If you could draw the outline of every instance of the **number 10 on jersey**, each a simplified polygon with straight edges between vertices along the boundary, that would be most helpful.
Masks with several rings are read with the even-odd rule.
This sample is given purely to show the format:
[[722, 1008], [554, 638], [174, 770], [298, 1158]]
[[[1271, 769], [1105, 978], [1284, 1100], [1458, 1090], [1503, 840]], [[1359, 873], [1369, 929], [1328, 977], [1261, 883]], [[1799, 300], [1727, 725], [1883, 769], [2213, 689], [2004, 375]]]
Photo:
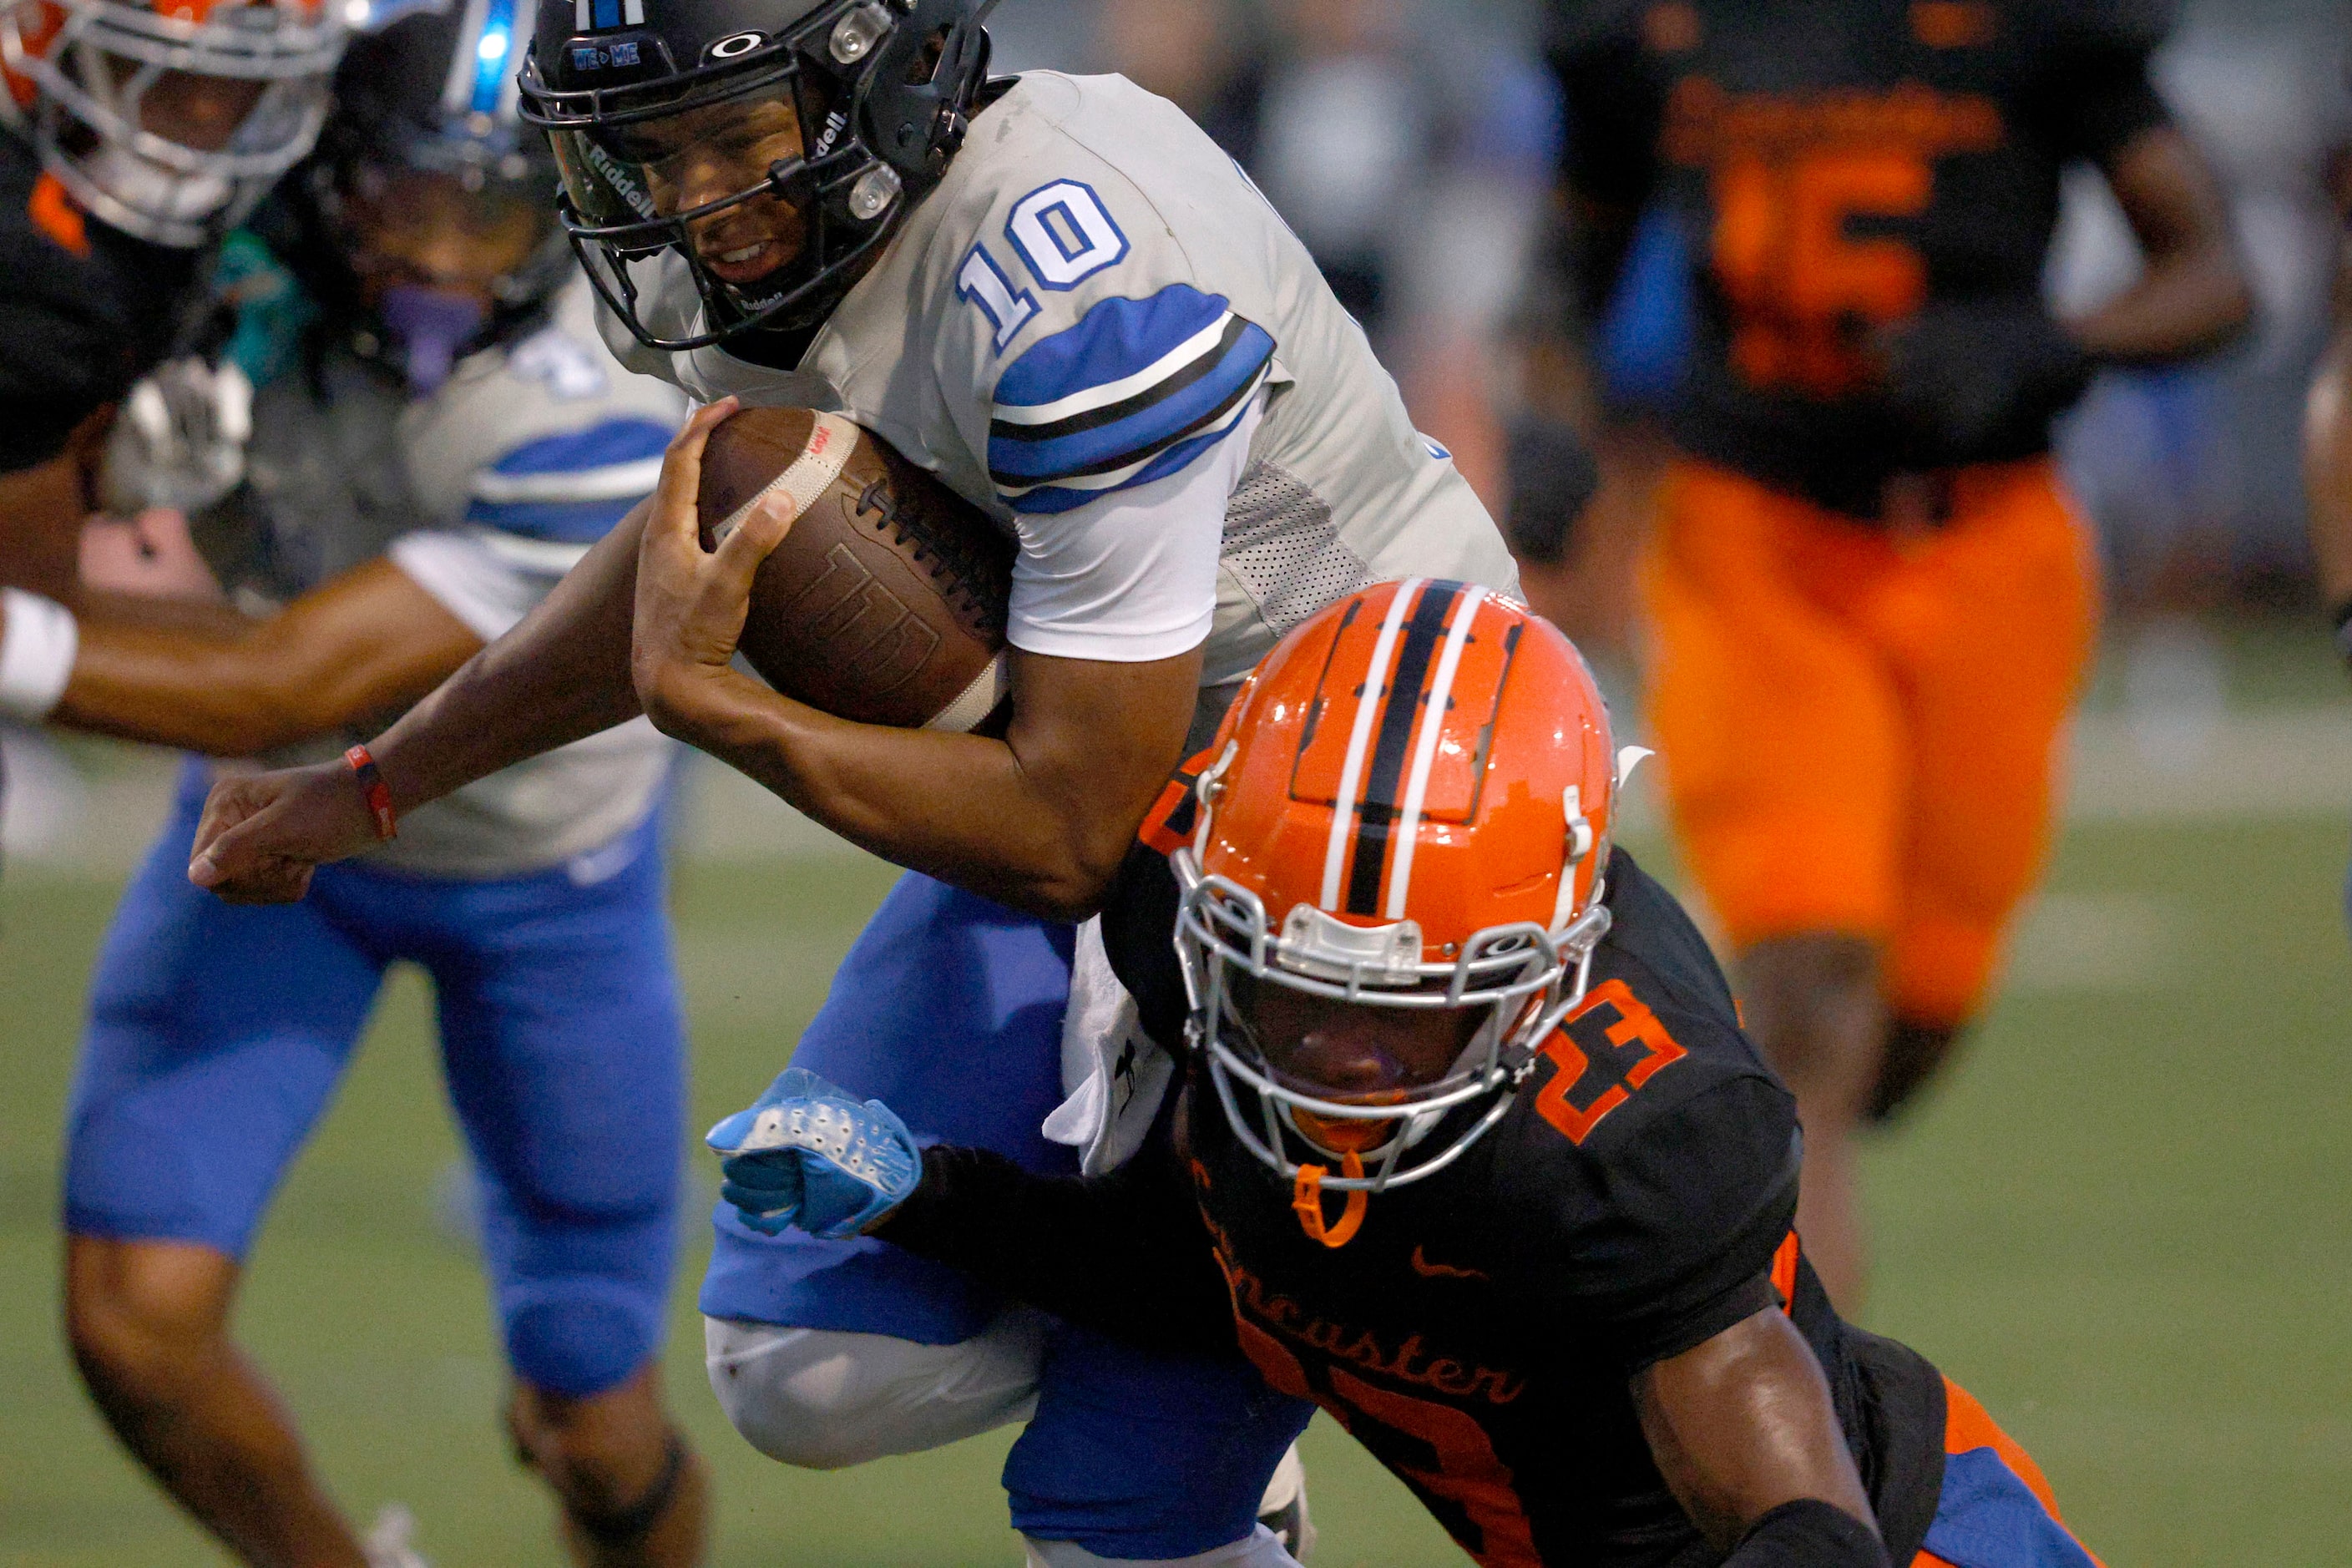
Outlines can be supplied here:
[[[1026, 195], [1010, 209], [1003, 237], [1040, 288], [1063, 292], [1126, 258], [1129, 243], [1092, 188], [1078, 181], [1057, 180]], [[957, 274], [957, 294], [987, 320], [996, 348], [1002, 353], [1041, 310], [1034, 294], [1018, 289], [984, 242], [975, 243], [966, 254]]]

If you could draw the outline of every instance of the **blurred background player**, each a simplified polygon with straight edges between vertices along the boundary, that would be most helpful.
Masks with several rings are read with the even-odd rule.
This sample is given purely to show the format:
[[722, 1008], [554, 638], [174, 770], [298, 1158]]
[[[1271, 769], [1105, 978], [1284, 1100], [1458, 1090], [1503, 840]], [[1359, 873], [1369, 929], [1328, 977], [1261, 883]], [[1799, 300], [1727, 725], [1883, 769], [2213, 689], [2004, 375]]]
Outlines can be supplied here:
[[[98, 966], [65, 1155], [66, 1326], [89, 1389], [126, 1447], [240, 1560], [256, 1564], [413, 1565], [396, 1523], [362, 1543], [310, 1470], [284, 1406], [227, 1333], [246, 1254], [280, 1176], [332, 1098], [392, 963], [416, 963], [436, 985], [445, 1078], [473, 1157], [480, 1243], [514, 1385], [507, 1416], [518, 1456], [554, 1491], [575, 1562], [683, 1566], [700, 1557], [704, 1503], [700, 1468], [663, 1411], [656, 1364], [676, 1247], [685, 1042], [667, 917], [659, 813], [674, 748], [641, 721], [506, 771], [409, 818], [379, 853], [329, 872], [299, 909], [234, 909], [187, 885], [184, 860], [212, 768], [191, 760], [175, 812], [127, 893]], [[546, 206], [552, 163], [515, 117], [513, 68], [529, 21], [500, 4], [399, 20], [351, 51], [326, 142], [269, 224], [314, 308], [289, 342], [265, 345], [243, 486], [196, 518], [194, 533], [241, 604], [283, 604], [251, 619], [222, 605], [207, 624], [114, 604], [88, 610], [51, 722], [228, 758], [340, 755], [509, 629], [650, 488], [684, 402], [670, 387], [624, 374], [596, 339], [590, 295]]]
[[[1074, 952], [1164, 778], [1280, 633], [1363, 580], [1419, 571], [1509, 586], [1514, 571], [1496, 529], [1444, 453], [1415, 433], [1395, 388], [1301, 247], [1223, 153], [1171, 106], [1119, 79], [1038, 73], [988, 81], [982, 3], [717, 0], [590, 9], [548, 0], [524, 85], [529, 114], [553, 134], [572, 230], [628, 362], [714, 402], [679, 440], [650, 520], [597, 547], [538, 615], [389, 731], [376, 752], [395, 807], [407, 810], [473, 775], [646, 712], [866, 848], [910, 869], [851, 953], [794, 1059], [842, 1081], [898, 1095], [926, 1133], [983, 1142], [1045, 1169], [1075, 1163], [1040, 1128], [1064, 1095], [1062, 1037]], [[724, 1210], [704, 1295], [713, 1387], [746, 1437], [782, 1460], [822, 1468], [928, 1447], [1034, 1413], [1005, 1468], [1015, 1525], [1044, 1561], [1278, 1561], [1263, 1489], [1308, 1414], [1234, 1360], [1160, 1360], [1013, 1311], [960, 1275], [855, 1241], [758, 1236]], [[701, 439], [732, 395], [838, 411], [907, 451], [1015, 537], [1007, 666], [1013, 716], [1003, 738], [850, 724], [787, 700], [709, 659], [740, 629], [749, 579], [730, 576], [761, 531], [716, 558], [694, 543], [691, 496]], [[231, 898], [298, 897], [310, 868], [373, 838], [350, 773], [330, 767], [223, 786], [191, 874]]]
[[[1612, 837], [1622, 754], [1591, 679], [1566, 637], [1515, 604], [1454, 583], [1372, 586], [1305, 625], [1263, 662], [1188, 789], [1171, 789], [1129, 867], [1177, 916], [1118, 951], [1137, 995], [1189, 999], [1151, 1012], [1155, 1037], [1188, 1059], [1187, 1089], [1149, 1152], [1094, 1183], [1041, 1180], [985, 1152], [916, 1146], [889, 1111], [795, 1071], [714, 1131], [732, 1200], [758, 1223], [862, 1230], [969, 1268], [1055, 1310], [1150, 1342], [1238, 1342], [1274, 1385], [1312, 1395], [1416, 1493], [1464, 1550], [1482, 1563], [2089, 1568], [2031, 1461], [1921, 1355], [1840, 1320], [1790, 1231], [1801, 1152], [1791, 1100], [1739, 1030], [1729, 988], [1695, 925]], [[1314, 788], [1377, 742], [1401, 739], [1412, 807], [1339, 890], [1323, 873], [1326, 845], [1362, 845], [1378, 814]]]
[[[312, 145], [327, 109], [329, 79], [344, 40], [341, 8], [317, 0], [257, 5], [94, 0], [21, 0], [0, 14], [0, 578], [60, 599], [73, 595], [81, 521], [96, 507], [98, 453], [115, 403], [174, 351], [215, 245]], [[14, 596], [0, 668], [37, 689], [57, 677], [61, 627], [54, 614]], [[239, 400], [241, 389], [207, 384], [201, 400]]]
[[[1582, 226], [1584, 298], [1606, 298], [1641, 212], [1655, 199], [1689, 245], [1699, 286], [1693, 360], [1667, 418], [1680, 455], [1665, 479], [1644, 573], [1649, 706], [1675, 827], [1695, 878], [1731, 942], [1748, 1027], [1798, 1096], [1809, 1143], [1801, 1227], [1833, 1298], [1853, 1310], [1865, 1273], [1853, 1177], [1852, 1130], [1895, 1112], [1934, 1072], [1981, 1005], [2005, 928], [2047, 851], [2055, 749], [2092, 648], [2097, 610], [2092, 546], [2049, 459], [2050, 426], [2097, 366], [2163, 363], [2214, 350], [2242, 328], [2250, 310], [2215, 182], [2148, 84], [2147, 59], [2160, 29], [2129, 0], [2017, 5], [1966, 0], [1781, 6], [1630, 0], [1559, 8], [1554, 51], [1573, 128], [1568, 177]], [[2063, 167], [2075, 159], [2098, 166], [2145, 253], [2139, 279], [2087, 315], [2055, 321], [2040, 297]]]

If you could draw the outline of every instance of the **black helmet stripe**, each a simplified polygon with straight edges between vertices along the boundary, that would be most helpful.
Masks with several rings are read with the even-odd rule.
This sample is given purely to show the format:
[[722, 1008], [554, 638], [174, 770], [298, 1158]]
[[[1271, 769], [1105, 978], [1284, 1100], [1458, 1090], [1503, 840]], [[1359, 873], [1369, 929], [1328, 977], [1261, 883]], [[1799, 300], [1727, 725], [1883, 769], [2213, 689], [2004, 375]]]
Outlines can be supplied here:
[[1345, 909], [1350, 915], [1373, 916], [1379, 914], [1381, 876], [1401, 798], [1400, 788], [1416, 719], [1426, 699], [1436, 652], [1462, 588], [1458, 584], [1436, 580], [1424, 586], [1402, 629], [1402, 645], [1370, 758], [1360, 808], [1360, 823], [1352, 843]]

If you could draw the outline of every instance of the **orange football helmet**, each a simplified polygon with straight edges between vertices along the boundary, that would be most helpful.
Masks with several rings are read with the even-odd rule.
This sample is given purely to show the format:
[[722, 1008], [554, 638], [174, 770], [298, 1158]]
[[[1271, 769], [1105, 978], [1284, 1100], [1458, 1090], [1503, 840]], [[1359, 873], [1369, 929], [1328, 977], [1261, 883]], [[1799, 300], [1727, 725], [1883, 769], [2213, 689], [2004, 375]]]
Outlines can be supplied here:
[[[1252, 1152], [1297, 1184], [1302, 1224], [1336, 1247], [1360, 1224], [1364, 1194], [1425, 1177], [1449, 1165], [1500, 1120], [1543, 1039], [1585, 992], [1593, 951], [1610, 926], [1601, 900], [1618, 765], [1606, 710], [1581, 657], [1559, 631], [1507, 595], [1462, 583], [1418, 579], [1371, 586], [1328, 607], [1288, 635], [1250, 677], [1209, 751], [1193, 839], [1172, 856], [1182, 891], [1177, 937], [1192, 1006], [1191, 1027], [1232, 1125]], [[1303, 1077], [1259, 1027], [1272, 987], [1291, 1018], [1302, 1009], [1475, 1010], [1476, 1017], [1448, 1016], [1433, 1068], [1343, 1086]], [[1348, 1192], [1349, 1217], [1325, 1235], [1318, 1187]], [[1362, 1020], [1395, 1032], [1407, 1019]]]

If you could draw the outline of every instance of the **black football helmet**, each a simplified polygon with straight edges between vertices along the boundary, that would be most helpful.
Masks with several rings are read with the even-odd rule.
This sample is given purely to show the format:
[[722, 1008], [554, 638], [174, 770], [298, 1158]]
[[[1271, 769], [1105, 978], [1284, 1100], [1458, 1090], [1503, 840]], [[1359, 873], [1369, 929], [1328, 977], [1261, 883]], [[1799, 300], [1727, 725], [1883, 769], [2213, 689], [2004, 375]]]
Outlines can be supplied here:
[[353, 316], [423, 393], [438, 384], [457, 357], [536, 321], [548, 296], [571, 275], [572, 259], [552, 208], [558, 176], [545, 139], [520, 123], [516, 70], [533, 19], [528, 0], [483, 0], [431, 6], [412, 0], [379, 0], [335, 78], [335, 106], [307, 193], [343, 267]]
[[[538, 0], [538, 26], [521, 73], [522, 117], [548, 132], [562, 182], [562, 220], [598, 293], [643, 343], [666, 352], [698, 348], [751, 331], [804, 332], [822, 323], [916, 200], [945, 174], [984, 82], [988, 50], [982, 21], [995, 0]], [[701, 331], [662, 336], [640, 313], [637, 268], [669, 247], [685, 259], [703, 304]]]

